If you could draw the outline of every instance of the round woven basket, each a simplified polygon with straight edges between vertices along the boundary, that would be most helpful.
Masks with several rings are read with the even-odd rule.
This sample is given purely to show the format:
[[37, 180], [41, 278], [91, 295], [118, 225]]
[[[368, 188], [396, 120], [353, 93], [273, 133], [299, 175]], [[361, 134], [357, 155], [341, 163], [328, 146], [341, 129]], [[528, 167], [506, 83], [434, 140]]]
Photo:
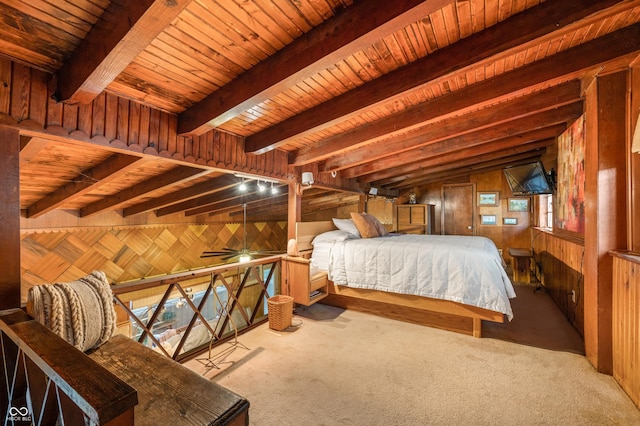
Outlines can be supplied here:
[[277, 331], [281, 331], [291, 326], [293, 313], [293, 297], [285, 295], [277, 295], [267, 299], [268, 307], [268, 315], [269, 327]]

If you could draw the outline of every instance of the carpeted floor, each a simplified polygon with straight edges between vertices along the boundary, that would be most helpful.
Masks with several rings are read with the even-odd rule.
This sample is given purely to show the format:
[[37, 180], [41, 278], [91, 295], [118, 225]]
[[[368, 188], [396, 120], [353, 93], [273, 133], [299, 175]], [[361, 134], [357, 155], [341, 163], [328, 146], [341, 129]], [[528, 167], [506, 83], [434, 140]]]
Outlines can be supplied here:
[[185, 365], [250, 400], [250, 420], [252, 425], [526, 425], [640, 425], [640, 412], [611, 376], [596, 373], [583, 355], [582, 340], [544, 292], [533, 293], [533, 288], [519, 286], [513, 305], [515, 320], [508, 324], [485, 324], [484, 335], [481, 339], [317, 304], [311, 307], [297, 309], [293, 327], [283, 332], [271, 331], [266, 324], [240, 337], [235, 350], [229, 344], [214, 351], [219, 368], [212, 368], [205, 358], [196, 358]]

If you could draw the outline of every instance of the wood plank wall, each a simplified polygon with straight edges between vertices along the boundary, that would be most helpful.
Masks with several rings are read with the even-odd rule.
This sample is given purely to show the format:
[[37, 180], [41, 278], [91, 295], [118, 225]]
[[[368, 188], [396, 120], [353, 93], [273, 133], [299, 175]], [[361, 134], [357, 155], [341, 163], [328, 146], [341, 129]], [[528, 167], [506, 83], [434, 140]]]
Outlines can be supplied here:
[[613, 328], [612, 332], [613, 350], [613, 376], [638, 407], [640, 408], [640, 256], [619, 252], [613, 252], [613, 301], [612, 318]]
[[237, 136], [217, 131], [211, 131], [194, 138], [177, 134], [177, 116], [104, 92], [89, 104], [71, 105], [56, 102], [51, 89], [52, 75], [0, 58], [0, 123], [34, 132], [81, 141], [121, 150], [157, 156], [229, 170], [260, 174], [283, 180], [288, 179], [288, 157], [286, 152], [277, 149], [261, 155], [245, 155], [244, 150], [244, 140]]
[[[579, 333], [584, 337], [584, 247], [580, 242], [574, 241], [534, 228], [532, 232], [532, 247], [536, 262], [538, 279], [542, 282], [554, 301]], [[575, 304], [572, 299], [572, 290], [575, 291]]]
[[[227, 247], [242, 249], [244, 236], [241, 224], [186, 224], [140, 227], [123, 227], [119, 228], [101, 227], [62, 231], [22, 233], [21, 238], [21, 291], [22, 303], [26, 302], [28, 288], [37, 284], [72, 281], [96, 270], [103, 270], [111, 283], [171, 273], [220, 263], [220, 259], [212, 258], [200, 259], [202, 251]], [[286, 250], [286, 222], [256, 222], [247, 224], [247, 239], [251, 249]]]

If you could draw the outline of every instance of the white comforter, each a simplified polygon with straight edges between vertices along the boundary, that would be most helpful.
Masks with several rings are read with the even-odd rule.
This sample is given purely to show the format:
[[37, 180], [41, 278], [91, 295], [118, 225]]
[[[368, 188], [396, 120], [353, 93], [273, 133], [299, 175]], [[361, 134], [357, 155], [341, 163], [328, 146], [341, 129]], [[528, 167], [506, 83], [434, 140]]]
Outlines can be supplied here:
[[351, 239], [333, 244], [329, 257], [329, 278], [339, 285], [430, 297], [454, 301], [503, 313], [511, 320], [513, 316], [509, 299], [515, 297], [515, 292], [504, 268], [504, 263], [494, 243], [488, 238], [480, 237], [426, 235], [390, 235], [386, 237]]

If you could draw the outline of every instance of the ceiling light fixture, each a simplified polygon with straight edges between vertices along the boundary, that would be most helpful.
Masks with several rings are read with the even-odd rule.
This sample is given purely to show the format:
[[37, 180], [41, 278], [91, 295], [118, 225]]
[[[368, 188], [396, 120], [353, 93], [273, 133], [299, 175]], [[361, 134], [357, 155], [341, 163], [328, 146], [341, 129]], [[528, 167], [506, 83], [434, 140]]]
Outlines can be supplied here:
[[273, 181], [271, 184], [271, 193], [272, 195], [276, 195], [278, 192], [278, 188], [274, 186]]
[[243, 192], [246, 192], [247, 190], [247, 186], [244, 178], [242, 178], [242, 182], [240, 183], [239, 190]]

